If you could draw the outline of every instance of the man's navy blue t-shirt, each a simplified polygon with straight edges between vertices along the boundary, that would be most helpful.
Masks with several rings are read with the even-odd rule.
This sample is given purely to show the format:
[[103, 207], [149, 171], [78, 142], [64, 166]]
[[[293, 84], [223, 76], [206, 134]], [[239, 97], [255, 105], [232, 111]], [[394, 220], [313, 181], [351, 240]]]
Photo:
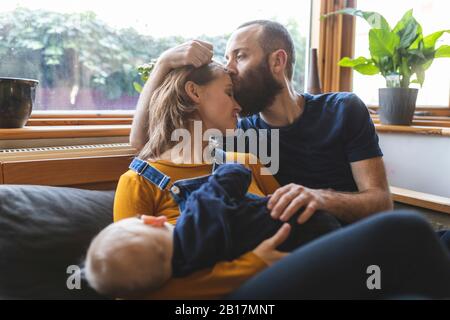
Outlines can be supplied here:
[[295, 122], [288, 126], [279, 128], [272, 127], [268, 124], [258, 115], [240, 119], [238, 127], [244, 130], [252, 129], [267, 129], [269, 133], [268, 149], [271, 149], [270, 134], [270, 129], [279, 129], [279, 170], [274, 176], [282, 186], [293, 182], [314, 189], [333, 189], [339, 191], [353, 192], [358, 190], [351, 171], [350, 163], [381, 156], [383, 155], [378, 143], [378, 137], [366, 105], [353, 93], [329, 93], [318, 95], [303, 94], [305, 101], [304, 110], [302, 114]]

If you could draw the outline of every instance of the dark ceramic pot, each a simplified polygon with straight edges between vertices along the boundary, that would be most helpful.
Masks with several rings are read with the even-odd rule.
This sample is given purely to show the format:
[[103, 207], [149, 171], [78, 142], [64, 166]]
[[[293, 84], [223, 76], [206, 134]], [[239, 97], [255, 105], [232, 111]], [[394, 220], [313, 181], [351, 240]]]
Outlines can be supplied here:
[[418, 89], [404, 88], [379, 88], [379, 101], [380, 107], [379, 111], [380, 117], [380, 121], [382, 124], [393, 125], [411, 125], [416, 107], [416, 102], [418, 93]]
[[0, 128], [20, 128], [24, 126], [28, 120], [32, 111], [35, 95], [35, 89], [39, 82], [37, 80], [14, 78], [0, 78]]

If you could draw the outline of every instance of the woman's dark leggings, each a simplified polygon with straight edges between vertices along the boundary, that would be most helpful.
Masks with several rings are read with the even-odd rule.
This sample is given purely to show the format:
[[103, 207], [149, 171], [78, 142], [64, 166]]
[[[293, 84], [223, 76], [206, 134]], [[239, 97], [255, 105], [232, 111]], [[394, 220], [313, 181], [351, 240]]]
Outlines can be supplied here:
[[408, 211], [396, 211], [381, 213], [322, 237], [298, 249], [282, 260], [254, 277], [229, 296], [230, 299], [382, 299], [410, 297], [417, 298], [450, 298], [450, 257], [448, 247], [438, 237], [426, 220], [419, 215]]

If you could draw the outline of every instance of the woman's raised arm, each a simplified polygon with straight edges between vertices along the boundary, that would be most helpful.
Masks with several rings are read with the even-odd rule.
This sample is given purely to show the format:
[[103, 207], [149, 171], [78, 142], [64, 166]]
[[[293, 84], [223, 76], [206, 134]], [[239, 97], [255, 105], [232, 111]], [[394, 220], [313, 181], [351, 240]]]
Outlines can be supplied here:
[[140, 151], [143, 148], [148, 139], [149, 130], [148, 125], [148, 121], [150, 104], [150, 100], [154, 91], [159, 87], [168, 73], [173, 69], [188, 65], [199, 67], [211, 61], [213, 54], [213, 47], [210, 43], [198, 40], [193, 40], [167, 50], [160, 56], [150, 77], [146, 83], [140, 96], [137, 105], [130, 134], [130, 145]]

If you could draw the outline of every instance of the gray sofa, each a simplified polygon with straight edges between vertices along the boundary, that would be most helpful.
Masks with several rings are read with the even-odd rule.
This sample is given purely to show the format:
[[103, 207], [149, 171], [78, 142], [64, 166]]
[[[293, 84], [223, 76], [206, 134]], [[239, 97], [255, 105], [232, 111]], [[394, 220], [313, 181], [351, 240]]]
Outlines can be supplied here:
[[81, 265], [88, 246], [93, 237], [103, 228], [112, 222], [114, 191], [95, 191], [58, 187], [19, 185], [0, 185], [0, 299], [94, 299], [105, 298], [96, 293], [82, 280], [80, 289], [68, 289], [66, 282], [70, 274], [66, 272], [69, 265]]

